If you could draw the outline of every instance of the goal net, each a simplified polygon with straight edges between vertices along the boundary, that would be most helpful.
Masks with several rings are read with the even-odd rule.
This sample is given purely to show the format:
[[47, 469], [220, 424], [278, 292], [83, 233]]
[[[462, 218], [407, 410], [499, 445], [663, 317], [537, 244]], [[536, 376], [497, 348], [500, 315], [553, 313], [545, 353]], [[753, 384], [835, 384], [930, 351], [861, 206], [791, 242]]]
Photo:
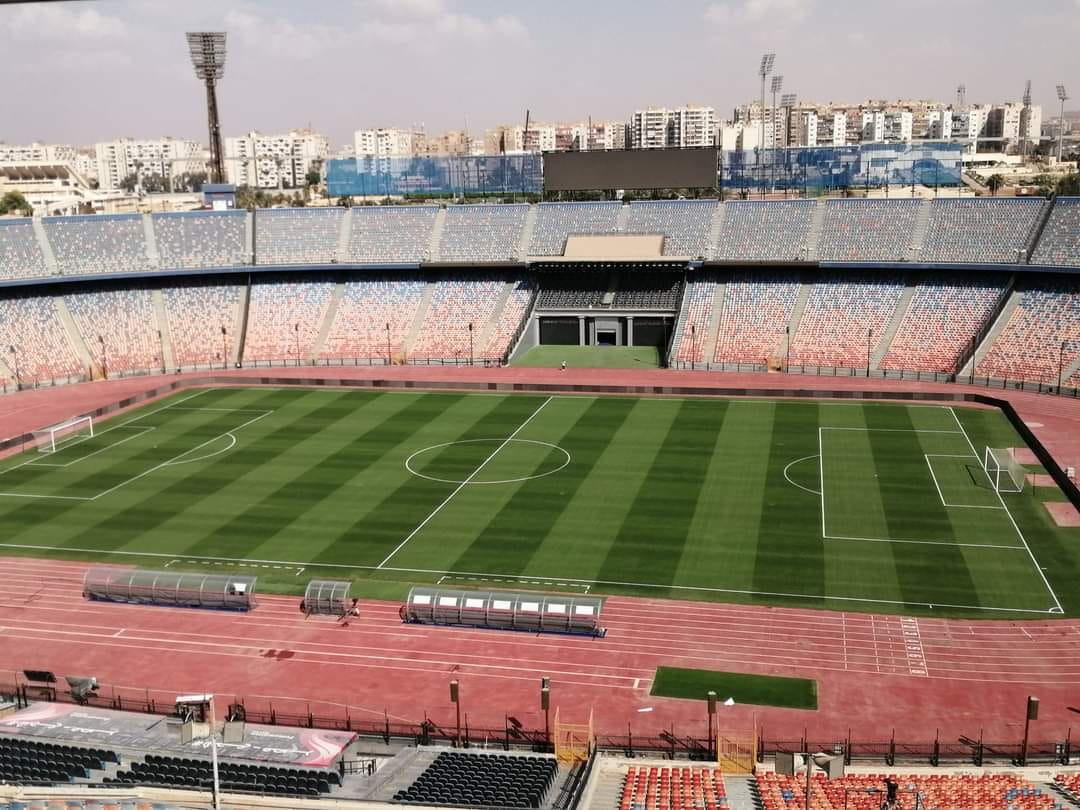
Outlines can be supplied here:
[[58, 424], [33, 431], [33, 436], [39, 453], [54, 453], [66, 443], [76, 440], [88, 438], [94, 436], [93, 417], [87, 416], [73, 418]]
[[1010, 449], [1004, 448], [993, 448], [987, 447], [984, 454], [983, 467], [993, 486], [997, 492], [1018, 493], [1024, 490], [1026, 478], [1026, 469], [1014, 458]]

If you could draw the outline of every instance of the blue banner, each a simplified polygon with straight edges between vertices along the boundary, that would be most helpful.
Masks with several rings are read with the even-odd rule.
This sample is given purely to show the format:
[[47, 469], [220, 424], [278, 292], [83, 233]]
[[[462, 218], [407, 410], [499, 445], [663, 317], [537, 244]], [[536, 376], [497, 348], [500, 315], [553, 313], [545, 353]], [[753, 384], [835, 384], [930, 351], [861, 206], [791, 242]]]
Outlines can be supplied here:
[[327, 161], [327, 183], [330, 197], [403, 196], [437, 197], [444, 196], [484, 196], [540, 194], [542, 190], [542, 160], [540, 155], [522, 155], [377, 158], [371, 157]]

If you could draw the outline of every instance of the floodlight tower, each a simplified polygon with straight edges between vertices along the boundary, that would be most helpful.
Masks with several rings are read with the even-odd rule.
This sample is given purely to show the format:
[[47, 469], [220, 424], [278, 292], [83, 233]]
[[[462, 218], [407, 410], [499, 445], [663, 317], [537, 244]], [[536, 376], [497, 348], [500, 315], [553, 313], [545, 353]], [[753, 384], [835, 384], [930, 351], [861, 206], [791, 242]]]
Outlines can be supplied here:
[[793, 109], [797, 103], [797, 95], [788, 93], [781, 96], [781, 108], [786, 110], [786, 131], [783, 146], [790, 146], [790, 134], [792, 129], [791, 118]]
[[957, 103], [958, 107], [963, 107], [966, 102], [966, 84], [962, 83], [957, 86]]
[[771, 83], [772, 105], [772, 112], [771, 116], [773, 127], [772, 145], [775, 149], [777, 137], [777, 94], [781, 91], [783, 82], [783, 75], [773, 75]]
[[1032, 101], [1031, 90], [1031, 81], [1029, 78], [1026, 82], [1025, 91], [1022, 98], [1023, 104], [1020, 126], [1021, 148], [1022, 156], [1026, 161], [1029, 138], [1031, 108]]
[[765, 80], [771, 74], [775, 60], [775, 53], [767, 53], [762, 56], [759, 68], [759, 75], [761, 82], [761, 104], [760, 108], [761, 120], [761, 130], [759, 138], [759, 149], [758, 162], [761, 163], [764, 146], [764, 130], [765, 118], [764, 114], [765, 104]]
[[197, 78], [204, 81], [206, 86], [209, 131], [210, 169], [210, 179], [212, 183], [222, 183], [224, 178], [221, 136], [216, 95], [216, 82], [223, 77], [226, 52], [226, 34], [222, 32], [190, 32], [186, 34], [191, 58]]
[[1061, 103], [1059, 123], [1058, 162], [1061, 163], [1063, 152], [1064, 115], [1064, 107], [1065, 101], [1069, 99], [1065, 87], [1062, 83], [1056, 86], [1058, 98]]

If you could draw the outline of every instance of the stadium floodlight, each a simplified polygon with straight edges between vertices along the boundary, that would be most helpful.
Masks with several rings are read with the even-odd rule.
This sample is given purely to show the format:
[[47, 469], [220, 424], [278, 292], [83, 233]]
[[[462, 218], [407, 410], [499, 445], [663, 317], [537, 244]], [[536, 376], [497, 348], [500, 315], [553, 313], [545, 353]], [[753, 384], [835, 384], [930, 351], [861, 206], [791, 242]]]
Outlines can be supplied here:
[[1067, 94], [1065, 86], [1061, 84], [1056, 85], [1057, 96], [1061, 104], [1058, 131], [1059, 129], [1058, 148], [1058, 162], [1062, 162], [1063, 148], [1064, 120], [1064, 107], [1065, 101], [1069, 98]]
[[[777, 95], [782, 88], [783, 80], [783, 75], [773, 75], [771, 83], [772, 105], [772, 109], [770, 118], [773, 126], [771, 147], [775, 148], [777, 144], [778, 127], [777, 124]], [[775, 160], [773, 162], [775, 167]]]
[[797, 103], [797, 94], [783, 94], [781, 97], [781, 106], [789, 109], [795, 107]]
[[759, 136], [759, 147], [758, 162], [760, 165], [762, 158], [762, 153], [764, 149], [764, 138], [765, 118], [764, 114], [765, 102], [765, 80], [772, 71], [775, 60], [775, 53], [767, 53], [762, 56], [758, 73], [761, 80], [761, 104], [760, 108], [761, 124], [761, 128]]
[[222, 32], [188, 32], [186, 36], [192, 61], [197, 78], [204, 81], [206, 88], [209, 132], [210, 168], [211, 180], [214, 184], [223, 182], [223, 159], [220, 126], [216, 95], [216, 82], [223, 77], [226, 53], [226, 34]]

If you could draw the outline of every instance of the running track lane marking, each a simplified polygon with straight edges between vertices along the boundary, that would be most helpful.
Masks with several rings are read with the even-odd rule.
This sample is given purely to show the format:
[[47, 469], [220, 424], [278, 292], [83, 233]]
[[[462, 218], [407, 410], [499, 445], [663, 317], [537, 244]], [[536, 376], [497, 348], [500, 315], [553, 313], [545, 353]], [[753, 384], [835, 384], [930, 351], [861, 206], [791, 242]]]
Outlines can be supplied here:
[[380, 570], [416, 535], [466, 486], [472, 481], [497, 454], [508, 444], [552, 401], [553, 397], [549, 396], [524, 422], [491, 453], [488, 457], [439, 504], [392, 552], [375, 567]]

